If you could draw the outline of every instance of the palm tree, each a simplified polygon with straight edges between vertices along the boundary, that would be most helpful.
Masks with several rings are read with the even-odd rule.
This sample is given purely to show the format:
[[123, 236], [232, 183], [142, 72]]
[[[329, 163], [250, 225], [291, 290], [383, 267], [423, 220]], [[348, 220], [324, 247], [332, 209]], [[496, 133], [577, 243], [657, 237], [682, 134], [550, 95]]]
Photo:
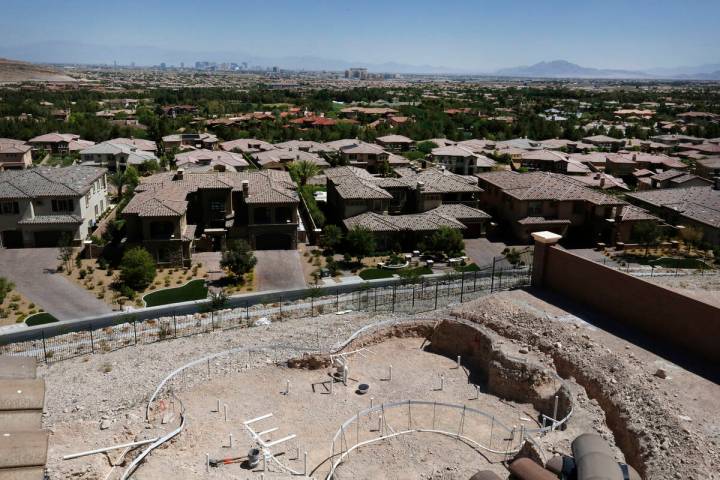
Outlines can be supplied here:
[[320, 173], [320, 167], [316, 164], [310, 161], [306, 160], [298, 160], [300, 161], [295, 161], [290, 164], [289, 168], [297, 177], [301, 186], [306, 185], [307, 181], [314, 176]]
[[117, 172], [108, 175], [108, 180], [117, 190], [117, 196], [118, 198], [122, 197], [122, 191], [125, 184], [125, 177], [123, 173], [119, 171], [115, 171]]

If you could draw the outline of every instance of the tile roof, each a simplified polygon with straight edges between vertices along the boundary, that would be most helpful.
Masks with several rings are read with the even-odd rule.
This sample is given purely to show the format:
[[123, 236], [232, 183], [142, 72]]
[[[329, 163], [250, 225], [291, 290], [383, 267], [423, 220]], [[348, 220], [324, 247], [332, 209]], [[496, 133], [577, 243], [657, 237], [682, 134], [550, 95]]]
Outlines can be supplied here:
[[405, 186], [402, 182], [394, 183], [397, 179], [375, 177], [365, 170], [355, 167], [347, 166], [326, 169], [324, 173], [327, 177], [334, 185], [339, 196], [344, 199], [390, 199], [394, 197], [379, 185], [388, 186]]
[[188, 194], [203, 189], [229, 189], [233, 191], [242, 191], [244, 179], [248, 181], [248, 195], [245, 199], [246, 204], [280, 204], [297, 205], [299, 199], [292, 180], [287, 172], [275, 170], [263, 170], [247, 172], [184, 172], [182, 179], [177, 178], [177, 172], [165, 172], [142, 178], [136, 190], [136, 194], [122, 213], [135, 214], [142, 216], [178, 216], [186, 212], [188, 203], [186, 199]]
[[455, 174], [449, 171], [435, 168], [430, 168], [420, 171], [416, 171], [410, 168], [397, 168], [396, 171], [399, 176], [401, 181], [412, 188], [417, 188], [417, 182], [424, 182], [425, 192], [432, 193], [479, 193], [483, 190], [477, 186], [477, 180], [473, 177], [467, 177]]
[[78, 197], [84, 195], [95, 181], [106, 173], [106, 169], [102, 168], [77, 165], [65, 167], [37, 167], [25, 170], [12, 170], [0, 172], [0, 198], [68, 197]]
[[626, 203], [611, 196], [588, 187], [583, 183], [569, 176], [547, 172], [532, 172], [523, 174], [504, 171], [506, 172], [493, 172], [478, 174], [477, 177], [483, 181], [496, 186], [504, 191], [508, 195], [519, 200], [546, 200], [569, 201], [586, 201], [596, 205], [625, 205]]
[[378, 137], [377, 136], [376, 140], [384, 143], [414, 143], [413, 139], [402, 135], [392, 134], [384, 136]]
[[362, 227], [374, 232], [430, 231], [434, 231], [443, 226], [461, 230], [466, 228], [462, 223], [456, 220], [430, 211], [418, 214], [398, 215], [385, 215], [372, 212], [367, 212], [344, 220], [345, 226], [349, 229], [356, 227]]
[[275, 149], [251, 154], [253, 158], [261, 167], [275, 163], [281, 163], [279, 164], [290, 163], [296, 161], [307, 161], [315, 164], [321, 167], [328, 167], [329, 163], [317, 154], [295, 149]]
[[57, 224], [82, 224], [83, 220], [80, 216], [74, 215], [45, 215], [43, 216], [37, 216], [30, 218], [25, 218], [18, 221], [18, 225]]
[[80, 135], [69, 133], [63, 133], [54, 132], [38, 136], [37, 136], [28, 140], [28, 143], [51, 143], [68, 142], [80, 139]]
[[674, 188], [632, 193], [626, 195], [628, 199], [637, 201], [651, 206], [667, 208], [687, 218], [720, 229], [720, 190], [715, 190], [712, 186], [702, 187]]
[[199, 149], [185, 152], [175, 155], [175, 161], [177, 166], [189, 164], [208, 164], [212, 166], [219, 165], [229, 166], [235, 169], [242, 169], [250, 166], [241, 154], [226, 151], [216, 150]]
[[236, 150], [245, 153], [251, 153], [259, 151], [271, 150], [275, 148], [272, 144], [264, 141], [252, 138], [244, 138], [224, 142], [220, 144], [220, 149], [227, 151], [232, 151]]

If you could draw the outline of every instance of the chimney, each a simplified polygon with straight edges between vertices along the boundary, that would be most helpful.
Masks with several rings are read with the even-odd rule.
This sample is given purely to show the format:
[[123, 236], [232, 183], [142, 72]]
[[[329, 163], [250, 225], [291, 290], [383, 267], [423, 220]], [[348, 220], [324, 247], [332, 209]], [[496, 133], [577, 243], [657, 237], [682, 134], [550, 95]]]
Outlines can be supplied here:
[[241, 184], [242, 186], [243, 198], [247, 198], [249, 195], [249, 181], [247, 180], [243, 180]]
[[183, 180], [184, 178], [184, 169], [181, 168], [177, 170], [175, 175], [174, 180]]
[[606, 180], [604, 176], [600, 178], [600, 188], [604, 188]]
[[423, 192], [425, 188], [425, 183], [422, 181], [417, 181], [417, 185], [416, 186], [418, 191]]

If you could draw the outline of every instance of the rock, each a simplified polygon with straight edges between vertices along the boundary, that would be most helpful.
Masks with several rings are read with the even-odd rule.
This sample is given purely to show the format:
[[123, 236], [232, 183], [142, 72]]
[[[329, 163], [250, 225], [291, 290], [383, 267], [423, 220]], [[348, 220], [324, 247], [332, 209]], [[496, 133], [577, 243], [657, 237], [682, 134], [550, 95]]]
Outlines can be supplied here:
[[684, 415], [678, 415], [678, 418], [681, 420], [689, 422], [692, 422], [692, 418], [688, 416]]
[[100, 424], [100, 428], [101, 430], [105, 430], [110, 428], [111, 424], [110, 420], [106, 419], [104, 420], [102, 420]]
[[562, 343], [560, 342], [556, 342], [555, 344], [555, 348], [560, 349], [562, 348]]
[[665, 369], [659, 368], [654, 374], [654, 376], [662, 379], [666, 379], [667, 377], [667, 373]]
[[519, 353], [523, 354], [527, 354], [529, 353], [529, 349], [526, 347], [524, 346], [519, 349]]

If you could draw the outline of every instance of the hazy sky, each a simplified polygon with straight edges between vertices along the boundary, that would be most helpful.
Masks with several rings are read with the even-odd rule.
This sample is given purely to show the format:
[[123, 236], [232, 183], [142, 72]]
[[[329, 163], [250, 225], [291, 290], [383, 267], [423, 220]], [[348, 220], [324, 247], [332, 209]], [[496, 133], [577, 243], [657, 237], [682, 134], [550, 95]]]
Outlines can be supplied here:
[[[720, 0], [492, 0], [214, 0], [200, 1], [178, 0], [0, 0], [0, 52], [14, 52], [13, 48], [49, 42], [61, 42], [113, 47], [150, 47], [191, 52], [235, 52], [264, 57], [311, 56], [359, 62], [392, 62], [483, 70], [533, 63], [543, 60], [564, 59], [587, 66], [634, 69], [720, 62]], [[67, 61], [61, 58], [45, 60]]]

